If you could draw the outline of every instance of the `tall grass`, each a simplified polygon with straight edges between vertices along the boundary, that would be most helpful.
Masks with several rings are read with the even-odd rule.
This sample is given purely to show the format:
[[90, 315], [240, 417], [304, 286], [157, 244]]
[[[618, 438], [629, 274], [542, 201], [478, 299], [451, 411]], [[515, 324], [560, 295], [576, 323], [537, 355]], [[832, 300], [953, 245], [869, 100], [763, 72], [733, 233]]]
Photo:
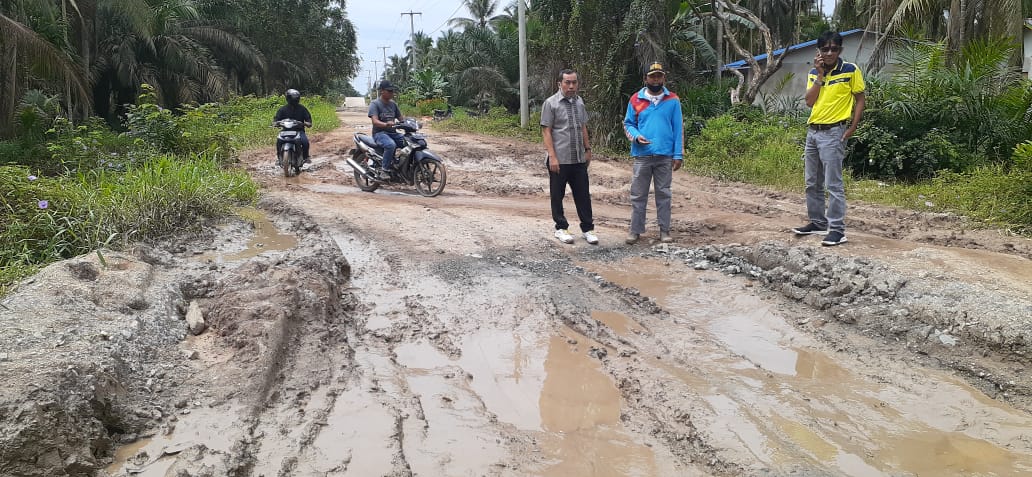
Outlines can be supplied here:
[[[53, 154], [53, 162], [76, 165], [72, 167], [42, 169], [35, 160], [0, 167], [0, 295], [6, 293], [12, 283], [51, 262], [85, 253], [102, 246], [117, 248], [134, 241], [155, 239], [199, 223], [204, 219], [229, 214], [234, 206], [255, 202], [259, 188], [245, 172], [227, 166], [227, 152], [254, 147], [272, 147], [277, 133], [270, 126], [276, 110], [284, 103], [281, 98], [236, 98], [227, 104], [187, 108], [182, 116], [170, 116], [167, 112], [143, 104], [134, 109], [127, 133], [118, 134], [95, 122], [56, 130], [41, 147]], [[339, 125], [334, 105], [315, 97], [303, 100], [313, 115], [314, 131], [330, 131]]]
[[858, 199], [918, 210], [958, 213], [1021, 233], [1032, 234], [1032, 171], [1023, 171], [1013, 168], [1007, 169], [997, 163], [977, 167], [965, 173], [942, 171], [933, 179], [915, 184], [898, 184], [890, 185], [884, 182], [865, 180], [854, 183], [849, 190], [850, 195]]
[[530, 117], [526, 128], [521, 128], [519, 115], [508, 114], [504, 107], [494, 107], [487, 114], [471, 116], [464, 108], [456, 109], [452, 118], [435, 122], [435, 129], [445, 131], [468, 132], [501, 137], [513, 137], [532, 142], [541, 142], [540, 112], [534, 112]]
[[698, 136], [689, 140], [684, 168], [693, 173], [730, 181], [748, 182], [788, 190], [798, 187], [803, 178], [802, 143], [805, 136], [805, 126], [802, 121], [782, 118], [762, 118], [757, 121], [740, 121], [726, 114], [709, 121]]
[[118, 247], [135, 240], [156, 238], [197, 223], [202, 219], [227, 214], [233, 205], [253, 202], [257, 196], [257, 186], [243, 171], [224, 171], [217, 160], [204, 157], [186, 159], [169, 156], [162, 156], [133, 167], [123, 173], [99, 170], [54, 177], [35, 177], [28, 168], [20, 166], [0, 166], [0, 187], [5, 193], [0, 199], [0, 219], [7, 225], [0, 236], [0, 295], [6, 284], [50, 262], [82, 254], [102, 246]]
[[[281, 96], [258, 98], [247, 96], [233, 99], [220, 108], [232, 123], [231, 143], [237, 150], [265, 146], [275, 145], [276, 135], [275, 130], [270, 127], [277, 109], [285, 104]], [[335, 106], [318, 96], [302, 98], [302, 104], [312, 113], [313, 125], [308, 132], [327, 132], [339, 127], [339, 122]]]
[[[933, 178], [915, 183], [864, 180], [854, 181], [849, 170], [844, 173], [848, 198], [918, 210], [956, 213], [996, 226], [1008, 228], [1021, 233], [1032, 233], [1032, 144], [1018, 150], [1025, 154], [1011, 167], [998, 164], [979, 166], [964, 172], [938, 171]], [[803, 191], [803, 142], [805, 138], [805, 125], [799, 120], [765, 116], [743, 120], [736, 119], [730, 114], [709, 120], [699, 136], [690, 141], [684, 167], [690, 172], [723, 180], [749, 182], [787, 191]]]

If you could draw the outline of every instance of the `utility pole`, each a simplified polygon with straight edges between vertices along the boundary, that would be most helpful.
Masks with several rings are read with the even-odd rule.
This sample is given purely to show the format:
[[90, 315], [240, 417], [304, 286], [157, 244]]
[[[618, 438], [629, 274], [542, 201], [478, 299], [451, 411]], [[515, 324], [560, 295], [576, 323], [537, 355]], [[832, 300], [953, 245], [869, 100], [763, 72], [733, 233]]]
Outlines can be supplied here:
[[410, 43], [412, 47], [412, 67], [413, 71], [416, 71], [417, 64], [416, 57], [417, 48], [414, 42], [414, 15], [420, 15], [421, 17], [421, 12], [414, 12], [410, 10], [409, 12], [402, 12], [401, 16], [410, 15]]
[[380, 46], [376, 48], [383, 50], [383, 63], [385, 66], [385, 70], [388, 63], [387, 60], [386, 54], [386, 50], [390, 48], [389, 44], [388, 46]]
[[374, 64], [374, 80], [379, 80], [379, 75], [377, 72], [377, 66], [380, 62], [380, 60], [371, 60]]
[[724, 57], [723, 46], [724, 40], [723, 19], [723, 9], [722, 11], [723, 4], [721, 1], [713, 0], [713, 6], [718, 18], [715, 47], [716, 60], [715, 77], [715, 84], [719, 85], [722, 78], [722, 70]]
[[516, 0], [518, 4], [518, 40], [519, 62], [519, 84], [520, 106], [520, 123], [522, 128], [527, 128], [529, 120], [529, 107], [527, 69], [528, 71], [527, 58], [526, 31], [526, 5], [525, 0]]

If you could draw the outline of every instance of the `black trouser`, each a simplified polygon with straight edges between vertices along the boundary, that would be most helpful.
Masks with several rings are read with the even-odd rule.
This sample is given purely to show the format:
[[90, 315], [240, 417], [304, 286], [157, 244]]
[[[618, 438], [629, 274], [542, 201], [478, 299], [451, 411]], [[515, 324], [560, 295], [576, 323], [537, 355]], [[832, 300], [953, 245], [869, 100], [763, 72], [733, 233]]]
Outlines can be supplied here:
[[580, 222], [581, 232], [593, 231], [594, 227], [589, 187], [589, 180], [586, 162], [577, 164], [559, 164], [559, 173], [553, 173], [549, 169], [551, 205], [551, 210], [556, 229], [568, 229], [569, 224], [564, 215], [563, 201], [565, 196], [567, 183], [570, 187]]

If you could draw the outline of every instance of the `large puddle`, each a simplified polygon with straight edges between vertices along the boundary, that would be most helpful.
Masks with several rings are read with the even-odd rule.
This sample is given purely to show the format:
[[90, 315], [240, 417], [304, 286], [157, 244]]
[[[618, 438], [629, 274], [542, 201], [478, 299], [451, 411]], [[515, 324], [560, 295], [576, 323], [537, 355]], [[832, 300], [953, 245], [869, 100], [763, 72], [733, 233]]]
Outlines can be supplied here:
[[[398, 363], [410, 370], [409, 383], [413, 391], [424, 396], [433, 396], [454, 391], [433, 388], [424, 377], [428, 374], [447, 374], [460, 367], [474, 377], [467, 386], [499, 422], [535, 435], [546, 464], [523, 474], [546, 477], [587, 476], [601, 477], [673, 475], [673, 466], [659, 463], [652, 449], [620, 423], [621, 396], [611, 379], [601, 368], [599, 361], [589, 356], [586, 350], [600, 345], [564, 326], [557, 335], [540, 335], [526, 328], [507, 332], [487, 330], [466, 337], [461, 358], [452, 361], [427, 343], [408, 343], [395, 348]], [[663, 454], [664, 462], [671, 462], [670, 456]], [[477, 415], [474, 408], [467, 415]]]
[[248, 240], [246, 246], [243, 250], [229, 251], [222, 251], [218, 250], [201, 255], [201, 260], [209, 260], [218, 264], [248, 259], [269, 251], [288, 250], [297, 246], [298, 242], [295, 235], [282, 233], [271, 221], [264, 211], [251, 207], [243, 207], [235, 210], [236, 214], [243, 219], [252, 223], [254, 228], [254, 233]]
[[[1032, 473], [1029, 436], [1032, 429], [1030, 416], [996, 401], [947, 374], [934, 370], [870, 370], [852, 357], [824, 352], [808, 335], [798, 332], [772, 311], [769, 304], [741, 292], [742, 283], [710, 272], [698, 272], [683, 266], [638, 258], [615, 264], [581, 264], [607, 280], [654, 298], [671, 316], [665, 320], [651, 320], [648, 328], [689, 365], [676, 365], [667, 359], [652, 358], [650, 364], [704, 396], [713, 420], [705, 427], [723, 430], [723, 446], [746, 450], [756, 458], [776, 468], [817, 467], [852, 476], [917, 475], [1011, 476]], [[621, 335], [633, 330], [627, 318], [604, 310], [594, 316]]]

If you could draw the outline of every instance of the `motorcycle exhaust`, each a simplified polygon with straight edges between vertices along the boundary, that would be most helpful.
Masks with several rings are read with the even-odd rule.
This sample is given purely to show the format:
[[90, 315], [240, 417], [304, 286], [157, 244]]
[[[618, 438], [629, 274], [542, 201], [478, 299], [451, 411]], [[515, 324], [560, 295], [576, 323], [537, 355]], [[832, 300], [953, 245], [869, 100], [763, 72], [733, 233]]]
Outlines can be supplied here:
[[358, 171], [363, 175], [367, 177], [372, 178], [372, 177], [366, 169], [351, 157], [347, 157], [346, 162], [353, 168]]

